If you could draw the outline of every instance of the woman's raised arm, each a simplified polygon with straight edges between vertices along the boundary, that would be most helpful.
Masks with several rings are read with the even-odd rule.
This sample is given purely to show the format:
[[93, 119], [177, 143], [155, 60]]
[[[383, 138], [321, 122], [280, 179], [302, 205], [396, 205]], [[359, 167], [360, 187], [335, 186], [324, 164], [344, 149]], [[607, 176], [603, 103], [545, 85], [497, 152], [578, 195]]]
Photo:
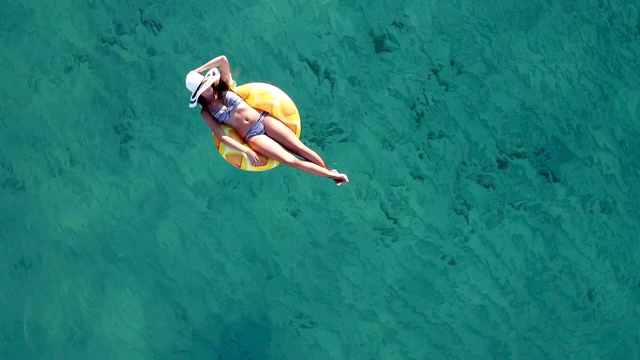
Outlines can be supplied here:
[[228, 60], [224, 55], [216, 57], [211, 60], [193, 71], [200, 73], [218, 66], [220, 69], [220, 76], [221, 80], [228, 84], [232, 84], [232, 78], [231, 74], [230, 67]]

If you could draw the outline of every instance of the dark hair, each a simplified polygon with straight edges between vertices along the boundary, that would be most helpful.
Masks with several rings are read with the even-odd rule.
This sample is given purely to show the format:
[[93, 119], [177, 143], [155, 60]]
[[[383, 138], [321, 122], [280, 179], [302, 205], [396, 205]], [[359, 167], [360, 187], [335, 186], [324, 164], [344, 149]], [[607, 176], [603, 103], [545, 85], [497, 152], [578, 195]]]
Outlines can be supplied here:
[[[220, 97], [224, 91], [231, 91], [229, 85], [225, 82], [221, 80], [220, 80], [217, 85], [212, 84], [211, 88], [212, 88], [215, 93]], [[198, 103], [203, 107], [207, 106], [209, 104], [206, 104], [204, 99], [201, 95], [197, 100]]]
[[227, 91], [230, 90], [230, 85], [225, 82], [221, 80], [220, 80], [217, 85], [212, 85], [213, 90], [220, 96], [223, 91]]

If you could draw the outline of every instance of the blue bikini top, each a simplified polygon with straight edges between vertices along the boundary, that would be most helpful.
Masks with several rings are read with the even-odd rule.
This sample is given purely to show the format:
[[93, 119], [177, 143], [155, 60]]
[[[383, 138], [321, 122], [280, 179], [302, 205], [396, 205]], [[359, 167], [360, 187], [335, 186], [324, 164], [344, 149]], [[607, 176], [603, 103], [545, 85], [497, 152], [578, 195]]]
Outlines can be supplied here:
[[238, 95], [232, 91], [226, 91], [224, 101], [227, 105], [221, 107], [217, 109], [213, 109], [210, 104], [208, 107], [210, 112], [220, 123], [226, 125], [229, 121], [231, 116], [231, 112], [244, 100]]

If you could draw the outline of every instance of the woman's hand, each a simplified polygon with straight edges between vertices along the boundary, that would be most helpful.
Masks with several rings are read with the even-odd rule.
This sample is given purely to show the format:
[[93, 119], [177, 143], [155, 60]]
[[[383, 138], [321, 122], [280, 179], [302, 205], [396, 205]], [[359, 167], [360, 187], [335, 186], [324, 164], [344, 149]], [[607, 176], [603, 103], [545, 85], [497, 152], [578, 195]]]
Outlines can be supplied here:
[[221, 73], [225, 72], [223, 71], [225, 70], [229, 70], [226, 72], [230, 72], [230, 68], [229, 63], [226, 57], [227, 56], [222, 55], [217, 57], [216, 57], [199, 67], [193, 70], [199, 73], [201, 73], [204, 71], [211, 69], [215, 67], [220, 67], [221, 69]]
[[261, 158], [255, 151], [251, 149], [246, 149], [245, 154], [252, 166], [257, 167], [263, 165], [265, 163]]
[[224, 82], [230, 85], [233, 83], [233, 79], [232, 79], [230, 66], [228, 60], [225, 55], [221, 55], [214, 58], [208, 62], [197, 68], [194, 71], [201, 73], [204, 71], [211, 69], [215, 67], [220, 67], [220, 79]]

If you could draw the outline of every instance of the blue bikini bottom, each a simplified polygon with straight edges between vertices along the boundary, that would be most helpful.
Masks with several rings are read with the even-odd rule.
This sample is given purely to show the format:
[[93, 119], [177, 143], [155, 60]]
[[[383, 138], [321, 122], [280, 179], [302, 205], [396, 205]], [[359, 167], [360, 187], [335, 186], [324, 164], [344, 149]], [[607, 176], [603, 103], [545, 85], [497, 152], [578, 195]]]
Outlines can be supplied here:
[[262, 112], [259, 118], [248, 131], [243, 140], [245, 142], [252, 137], [259, 135], [263, 135], [267, 133], [266, 132], [264, 124], [264, 117], [269, 113], [265, 112]]

